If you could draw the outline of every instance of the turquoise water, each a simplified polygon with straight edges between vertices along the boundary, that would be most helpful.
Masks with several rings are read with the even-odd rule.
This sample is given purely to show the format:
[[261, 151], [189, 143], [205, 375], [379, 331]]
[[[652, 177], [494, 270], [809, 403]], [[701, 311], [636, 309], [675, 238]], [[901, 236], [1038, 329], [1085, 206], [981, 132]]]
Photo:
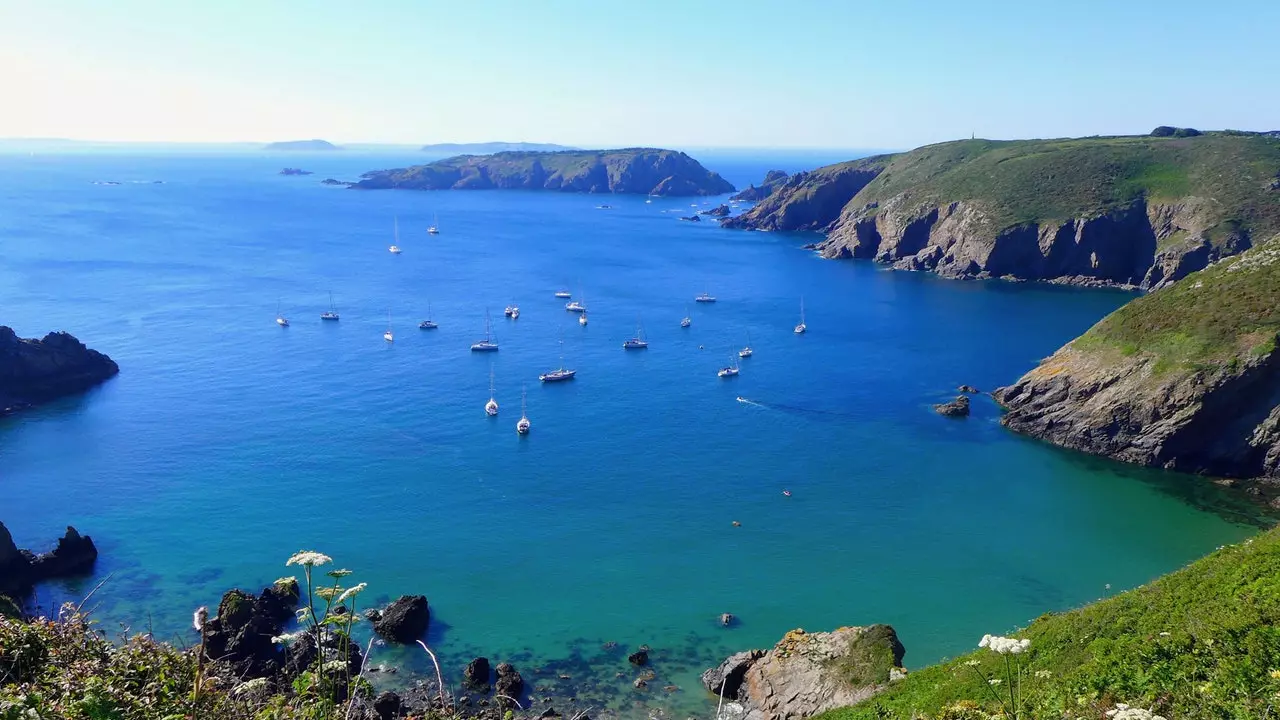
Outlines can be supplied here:
[[[373, 599], [424, 592], [434, 607], [431, 640], [455, 678], [471, 655], [513, 660], [542, 686], [562, 671], [575, 677], [559, 686], [624, 712], [650, 703], [696, 714], [708, 707], [696, 673], [731, 650], [770, 645], [789, 628], [889, 622], [899, 630], [912, 667], [969, 649], [978, 638], [1143, 582], [1255, 530], [1250, 507], [1203, 481], [1129, 468], [1057, 450], [1002, 431], [995, 406], [980, 398], [969, 420], [945, 421], [929, 409], [963, 382], [987, 389], [1008, 382], [1131, 296], [1122, 293], [942, 279], [884, 271], [870, 263], [823, 261], [797, 247], [809, 238], [737, 232], [675, 220], [705, 201], [506, 192], [366, 193], [323, 187], [317, 180], [406, 163], [409, 157], [107, 155], [0, 156], [0, 320], [26, 337], [65, 328], [120, 362], [122, 374], [95, 392], [0, 422], [0, 516], [21, 543], [40, 546], [69, 523], [94, 536], [103, 552], [94, 578], [39, 589], [45, 605], [111, 578], [94, 596], [101, 620], [186, 638], [190, 612], [232, 586], [259, 587], [285, 573], [284, 558], [302, 548], [323, 550], [368, 583]], [[722, 155], [702, 158], [741, 187], [787, 159]], [[632, 690], [624, 650], [652, 645], [658, 677], [646, 694]], [[586, 294], [591, 324], [582, 329], [551, 294], [562, 286]], [[731, 382], [714, 375], [749, 335], [756, 353]], [[573, 383], [540, 387], [536, 375], [559, 364], [561, 337], [566, 364], [580, 371]], [[466, 350], [483, 332], [488, 307], [502, 351], [485, 357]], [[513, 432], [524, 385], [534, 432], [523, 440]], [[639, 320], [653, 345], [642, 353], [620, 349]], [[502, 410], [497, 420], [483, 415], [492, 366]], [[373, 662], [421, 663], [410, 651], [377, 649]], [[343, 320], [320, 323], [332, 290]], [[803, 295], [810, 333], [792, 334]], [[317, 175], [281, 178], [279, 167], [300, 164]], [[398, 216], [403, 255], [386, 252]], [[417, 330], [430, 302], [439, 331]], [[727, 610], [742, 621], [726, 631], [715, 620]], [[691, 302], [704, 289], [720, 297], [714, 306]], [[501, 315], [512, 299], [523, 313], [514, 323]], [[293, 325], [275, 326], [277, 301]], [[389, 310], [397, 341], [383, 342]], [[444, 234], [423, 232], [436, 213]]]

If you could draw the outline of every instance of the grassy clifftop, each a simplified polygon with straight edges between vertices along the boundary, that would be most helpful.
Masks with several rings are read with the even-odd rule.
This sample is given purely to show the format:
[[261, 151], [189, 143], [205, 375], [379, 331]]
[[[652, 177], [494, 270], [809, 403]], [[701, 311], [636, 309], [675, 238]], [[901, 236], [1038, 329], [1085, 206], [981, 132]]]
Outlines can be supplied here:
[[[1223, 548], [1185, 568], [1138, 588], [1063, 614], [1042, 616], [1015, 637], [1031, 639], [1027, 653], [1011, 657], [1023, 665], [1024, 718], [1099, 718], [1119, 703], [1149, 709], [1169, 718], [1273, 718], [1280, 703], [1280, 547], [1280, 530], [1272, 530], [1240, 545]], [[1005, 678], [1005, 657], [985, 649], [916, 671], [871, 700], [819, 716], [823, 720], [878, 720], [882, 718], [975, 720], [1001, 708], [992, 692], [1008, 697], [1006, 683], [990, 684], [987, 680]]]

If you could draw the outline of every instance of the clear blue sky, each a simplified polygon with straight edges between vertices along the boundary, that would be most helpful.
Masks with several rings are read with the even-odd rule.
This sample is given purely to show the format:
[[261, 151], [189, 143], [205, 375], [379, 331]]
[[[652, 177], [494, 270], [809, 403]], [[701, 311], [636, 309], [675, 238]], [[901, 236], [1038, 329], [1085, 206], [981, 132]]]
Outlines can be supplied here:
[[339, 1], [284, 2], [221, 0], [207, 3], [139, 0], [0, 0], [0, 137], [63, 137], [100, 140], [253, 141], [317, 137], [343, 142], [541, 141], [590, 146], [612, 145], [902, 148], [975, 134], [993, 138], [1139, 133], [1161, 124], [1207, 128], [1280, 129], [1280, 0], [1099, 0], [954, 2], [785, 0], [593, 2], [571, 0]]

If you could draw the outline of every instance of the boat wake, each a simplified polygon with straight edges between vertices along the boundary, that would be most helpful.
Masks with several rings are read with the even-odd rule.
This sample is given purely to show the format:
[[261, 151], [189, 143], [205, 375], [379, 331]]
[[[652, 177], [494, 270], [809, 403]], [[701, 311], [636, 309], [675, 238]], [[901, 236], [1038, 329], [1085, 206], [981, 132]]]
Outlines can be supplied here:
[[789, 405], [776, 403], [769, 403], [752, 400], [738, 395], [736, 399], [740, 403], [765, 409], [776, 410], [801, 415], [815, 415], [820, 416], [849, 418], [854, 416], [850, 413]]

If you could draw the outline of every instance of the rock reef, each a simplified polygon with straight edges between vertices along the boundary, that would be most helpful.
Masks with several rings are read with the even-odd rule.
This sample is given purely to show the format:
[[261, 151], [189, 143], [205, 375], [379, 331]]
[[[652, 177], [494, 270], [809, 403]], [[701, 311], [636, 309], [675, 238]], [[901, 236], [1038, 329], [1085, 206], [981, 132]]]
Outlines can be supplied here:
[[717, 174], [707, 170], [695, 160], [682, 152], [648, 148], [614, 150], [547, 152], [505, 152], [488, 155], [462, 155], [424, 165], [365, 173], [353, 189], [403, 189], [426, 190], [464, 189], [514, 189], [590, 193], [621, 193], [663, 196], [704, 196], [733, 192], [734, 186]]
[[68, 526], [64, 535], [50, 552], [37, 554], [17, 547], [4, 523], [0, 521], [0, 594], [19, 601], [29, 595], [36, 583], [56, 578], [85, 574], [91, 570], [98, 556], [98, 551], [91, 538], [80, 534], [75, 528]]
[[85, 391], [117, 374], [119, 370], [117, 364], [104, 354], [89, 349], [72, 335], [64, 332], [49, 333], [41, 340], [19, 338], [11, 327], [0, 326], [0, 416], [65, 396]]

